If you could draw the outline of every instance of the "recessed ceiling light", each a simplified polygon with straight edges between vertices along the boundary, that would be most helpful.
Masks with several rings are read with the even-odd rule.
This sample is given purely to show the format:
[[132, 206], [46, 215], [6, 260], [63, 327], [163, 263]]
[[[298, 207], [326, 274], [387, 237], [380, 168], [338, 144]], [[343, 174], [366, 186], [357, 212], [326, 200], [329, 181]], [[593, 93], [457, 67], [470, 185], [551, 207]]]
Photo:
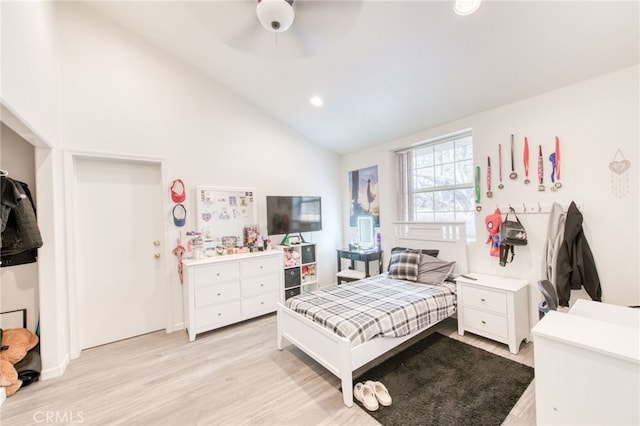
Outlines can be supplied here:
[[455, 0], [453, 8], [456, 14], [461, 15], [468, 15], [476, 11], [479, 7], [481, 3], [481, 0]]
[[310, 98], [310, 102], [313, 106], [318, 107], [319, 107], [323, 105], [323, 101], [320, 97], [316, 96]]

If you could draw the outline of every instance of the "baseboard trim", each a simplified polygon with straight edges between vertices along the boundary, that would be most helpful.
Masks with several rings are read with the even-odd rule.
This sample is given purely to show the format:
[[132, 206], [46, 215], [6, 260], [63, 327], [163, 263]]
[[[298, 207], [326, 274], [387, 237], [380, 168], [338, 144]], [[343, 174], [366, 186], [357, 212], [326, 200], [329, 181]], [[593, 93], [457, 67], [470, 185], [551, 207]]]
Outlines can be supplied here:
[[46, 380], [51, 379], [63, 375], [70, 361], [69, 354], [66, 354], [64, 360], [60, 365], [50, 368], [41, 371], [40, 380]]

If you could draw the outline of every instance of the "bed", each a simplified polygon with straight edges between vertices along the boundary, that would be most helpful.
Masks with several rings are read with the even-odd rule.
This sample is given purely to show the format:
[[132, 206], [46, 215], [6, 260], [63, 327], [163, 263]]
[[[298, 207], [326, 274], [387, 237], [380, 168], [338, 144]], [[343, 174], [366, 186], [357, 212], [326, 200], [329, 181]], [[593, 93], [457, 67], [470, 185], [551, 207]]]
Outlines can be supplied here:
[[[422, 333], [442, 320], [440, 319], [401, 337], [378, 337], [362, 342], [354, 342], [348, 338], [341, 336], [323, 325], [319, 324], [279, 302], [277, 310], [277, 348], [283, 350], [285, 339], [307, 354], [341, 380], [344, 404], [350, 408], [353, 404], [353, 371], [370, 362], [408, 340]], [[415, 249], [439, 249], [439, 258], [456, 262], [455, 274], [463, 274], [467, 272], [466, 232], [464, 223], [393, 222], [393, 246]]]

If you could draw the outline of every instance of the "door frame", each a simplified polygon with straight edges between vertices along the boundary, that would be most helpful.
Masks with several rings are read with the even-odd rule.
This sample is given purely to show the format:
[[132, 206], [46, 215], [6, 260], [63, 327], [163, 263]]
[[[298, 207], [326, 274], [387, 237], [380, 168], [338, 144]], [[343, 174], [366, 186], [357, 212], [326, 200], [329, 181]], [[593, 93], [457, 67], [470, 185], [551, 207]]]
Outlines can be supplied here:
[[[159, 194], [164, 212], [167, 212], [169, 208], [166, 195], [163, 190], [165, 179], [165, 159], [159, 157], [130, 155], [126, 154], [73, 150], [67, 150], [65, 154], [64, 162], [66, 194], [66, 203], [67, 256], [69, 315], [69, 329], [70, 355], [72, 359], [79, 357], [81, 352], [80, 346], [78, 312], [79, 308], [78, 291], [78, 266], [75, 260], [77, 256], [78, 238], [77, 219], [77, 161], [86, 159], [107, 160], [124, 163], [140, 163], [156, 165], [160, 168]], [[160, 285], [164, 285], [165, 305], [165, 332], [173, 332], [173, 310], [171, 304], [171, 290], [167, 270], [167, 261], [162, 261]], [[161, 245], [164, 259], [167, 259], [170, 254], [167, 247], [168, 235], [163, 213], [158, 212], [163, 228]]]

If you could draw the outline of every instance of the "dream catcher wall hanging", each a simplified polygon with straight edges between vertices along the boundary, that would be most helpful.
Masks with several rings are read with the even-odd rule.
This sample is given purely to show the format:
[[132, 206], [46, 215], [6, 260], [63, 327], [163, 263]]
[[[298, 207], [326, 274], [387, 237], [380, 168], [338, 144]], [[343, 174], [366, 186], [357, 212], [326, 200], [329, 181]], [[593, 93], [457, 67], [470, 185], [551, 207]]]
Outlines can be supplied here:
[[625, 197], [629, 192], [629, 175], [628, 171], [632, 164], [626, 159], [618, 147], [613, 159], [609, 164], [609, 169], [611, 173], [611, 193], [620, 198]]

